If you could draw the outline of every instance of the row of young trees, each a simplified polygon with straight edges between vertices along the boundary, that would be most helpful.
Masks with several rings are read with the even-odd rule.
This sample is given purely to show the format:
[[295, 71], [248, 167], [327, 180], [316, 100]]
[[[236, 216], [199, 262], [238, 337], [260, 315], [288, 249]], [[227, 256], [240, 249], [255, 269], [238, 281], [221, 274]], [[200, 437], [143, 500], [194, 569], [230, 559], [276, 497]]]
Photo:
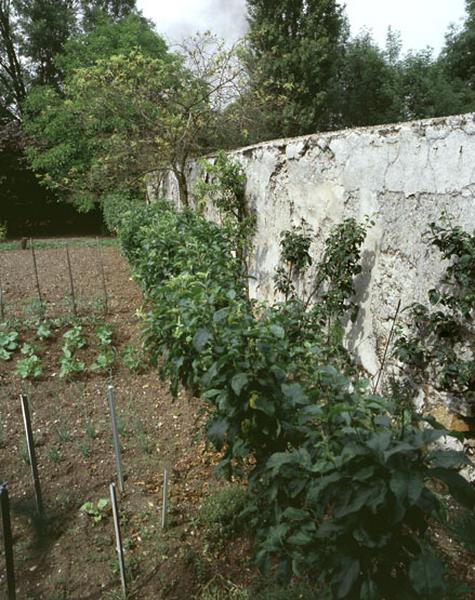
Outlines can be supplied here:
[[386, 49], [379, 48], [366, 31], [351, 39], [343, 7], [335, 0], [247, 0], [249, 31], [246, 40], [229, 50], [209, 35], [193, 38], [173, 52], [136, 8], [135, 0], [0, 0], [0, 183], [4, 206], [15, 193], [21, 174], [30, 167], [55, 198], [73, 200], [79, 208], [90, 208], [102, 197], [119, 190], [140, 191], [144, 173], [157, 169], [173, 169], [179, 182], [183, 204], [187, 205], [186, 164], [189, 158], [214, 150], [277, 137], [304, 134], [324, 130], [459, 113], [474, 109], [475, 1], [467, 0], [467, 17], [463, 27], [449, 29], [443, 50], [436, 59], [429, 50], [403, 55], [398, 35], [389, 31]]

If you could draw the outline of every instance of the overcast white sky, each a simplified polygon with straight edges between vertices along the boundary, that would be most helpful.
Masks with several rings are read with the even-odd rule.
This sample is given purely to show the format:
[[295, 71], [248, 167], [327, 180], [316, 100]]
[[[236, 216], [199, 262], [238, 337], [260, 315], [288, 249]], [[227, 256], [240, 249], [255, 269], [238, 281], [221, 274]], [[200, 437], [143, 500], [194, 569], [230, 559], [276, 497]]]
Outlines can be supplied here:
[[[400, 31], [402, 35], [404, 50], [424, 48], [431, 45], [438, 53], [442, 45], [449, 23], [460, 23], [464, 15], [465, 0], [386, 0], [346, 0], [346, 11], [354, 34], [364, 27], [371, 29], [378, 44], [384, 46], [388, 26]], [[158, 31], [169, 39], [174, 40], [185, 35], [208, 29], [231, 41], [242, 34], [246, 27], [246, 15], [245, 0], [138, 0], [137, 4], [145, 16], [156, 23]]]

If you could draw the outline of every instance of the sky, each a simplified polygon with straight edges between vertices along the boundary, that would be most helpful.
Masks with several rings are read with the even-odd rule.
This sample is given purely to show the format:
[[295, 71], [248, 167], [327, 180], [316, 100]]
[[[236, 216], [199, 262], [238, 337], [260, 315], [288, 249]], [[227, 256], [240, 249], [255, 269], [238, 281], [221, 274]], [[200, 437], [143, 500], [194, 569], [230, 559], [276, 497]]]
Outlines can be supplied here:
[[[450, 23], [460, 24], [464, 16], [465, 0], [375, 0], [346, 0], [346, 13], [349, 18], [352, 34], [356, 34], [363, 28], [371, 29], [375, 40], [380, 46], [384, 46], [388, 26], [401, 32], [404, 51], [422, 49], [430, 45], [438, 53], [444, 42], [444, 37]], [[208, 29], [231, 42], [241, 36], [246, 30], [246, 15], [245, 0], [137, 0], [137, 4], [145, 16], [155, 22], [158, 32], [164, 35], [170, 42], [177, 41], [184, 36]]]

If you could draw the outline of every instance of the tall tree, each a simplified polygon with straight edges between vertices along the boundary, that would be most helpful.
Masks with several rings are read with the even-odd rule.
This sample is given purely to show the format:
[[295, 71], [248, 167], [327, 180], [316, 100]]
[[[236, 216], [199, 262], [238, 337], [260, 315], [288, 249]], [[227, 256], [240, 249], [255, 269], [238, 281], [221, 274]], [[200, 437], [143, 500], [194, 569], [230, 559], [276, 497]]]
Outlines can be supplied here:
[[389, 51], [384, 52], [374, 42], [369, 33], [363, 33], [346, 44], [345, 55], [341, 72], [341, 91], [338, 102], [341, 116], [341, 125], [351, 127], [375, 124], [395, 121], [401, 118], [403, 110], [399, 84], [398, 53], [396, 48], [391, 44]]
[[306, 134], [325, 128], [332, 128], [335, 124], [334, 106], [338, 91], [338, 73], [347, 29], [342, 7], [334, 0], [247, 0], [249, 15], [249, 50], [246, 62], [250, 72], [252, 88], [257, 96], [267, 105], [268, 134], [272, 136]]
[[119, 21], [125, 17], [136, 12], [136, 0], [79, 0], [82, 14], [82, 26], [85, 31], [91, 31], [96, 25], [98, 21], [105, 17], [113, 21]]
[[443, 49], [440, 59], [447, 77], [451, 82], [452, 88], [457, 90], [459, 99], [461, 100], [463, 111], [475, 111], [475, 0], [466, 0], [466, 11], [467, 13], [465, 21], [461, 28], [451, 27], [446, 37], [446, 43]]
[[16, 16], [13, 10], [11, 0], [0, 0], [0, 99], [3, 119], [6, 117], [18, 119], [21, 109], [21, 105], [26, 93], [25, 77], [24, 68], [21, 62], [19, 52], [19, 39], [16, 20]]
[[55, 59], [62, 53], [67, 40], [75, 30], [76, 26], [77, 9], [75, 0], [15, 0], [15, 7], [17, 12], [21, 54], [29, 68], [31, 81], [35, 84], [46, 85], [59, 85], [62, 78], [60, 72], [55, 63]]

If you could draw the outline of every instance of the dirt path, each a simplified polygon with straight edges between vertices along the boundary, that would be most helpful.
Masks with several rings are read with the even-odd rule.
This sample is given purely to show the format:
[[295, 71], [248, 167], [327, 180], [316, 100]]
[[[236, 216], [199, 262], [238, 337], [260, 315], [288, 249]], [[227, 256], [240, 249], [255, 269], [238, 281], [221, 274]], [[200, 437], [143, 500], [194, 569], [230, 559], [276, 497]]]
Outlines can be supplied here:
[[[8, 481], [13, 510], [12, 517], [18, 599], [46, 600], [118, 598], [120, 589], [115, 557], [112, 520], [109, 506], [92, 517], [79, 510], [83, 503], [108, 498], [108, 486], [115, 476], [106, 393], [110, 373], [87, 370], [98, 354], [97, 326], [111, 323], [117, 356], [112, 371], [126, 479], [125, 494], [120, 497], [121, 522], [132, 597], [144, 599], [173, 599], [192, 598], [206, 579], [213, 578], [223, 567], [228, 578], [246, 579], [249, 571], [242, 564], [245, 549], [242, 543], [223, 549], [218, 558], [208, 552], [199, 565], [192, 558], [202, 552], [196, 529], [196, 508], [213, 485], [212, 473], [217, 458], [206, 450], [194, 417], [198, 406], [181, 395], [174, 402], [154, 369], [146, 366], [138, 373], [127, 368], [118, 357], [128, 343], [139, 348], [141, 293], [131, 279], [128, 267], [116, 248], [106, 247], [103, 251], [108, 296], [109, 314], [104, 318], [102, 286], [96, 248], [71, 248], [70, 252], [82, 332], [88, 345], [77, 352], [87, 369], [68, 380], [58, 377], [64, 332], [72, 327], [69, 279], [64, 249], [37, 250], [36, 255], [42, 297], [46, 305], [46, 317], [58, 319], [51, 324], [52, 337], [42, 341], [35, 338], [36, 287], [30, 251], [1, 251], [0, 270], [8, 331], [17, 331], [20, 343], [34, 343], [44, 368], [39, 380], [23, 380], [14, 372], [21, 354], [18, 348], [10, 361], [0, 361], [0, 481]], [[43, 524], [36, 517], [19, 400], [20, 392], [29, 394], [41, 485], [47, 518]], [[165, 533], [160, 529], [163, 467], [167, 467], [171, 476], [169, 527]], [[0, 555], [0, 597], [6, 597], [3, 559]]]

